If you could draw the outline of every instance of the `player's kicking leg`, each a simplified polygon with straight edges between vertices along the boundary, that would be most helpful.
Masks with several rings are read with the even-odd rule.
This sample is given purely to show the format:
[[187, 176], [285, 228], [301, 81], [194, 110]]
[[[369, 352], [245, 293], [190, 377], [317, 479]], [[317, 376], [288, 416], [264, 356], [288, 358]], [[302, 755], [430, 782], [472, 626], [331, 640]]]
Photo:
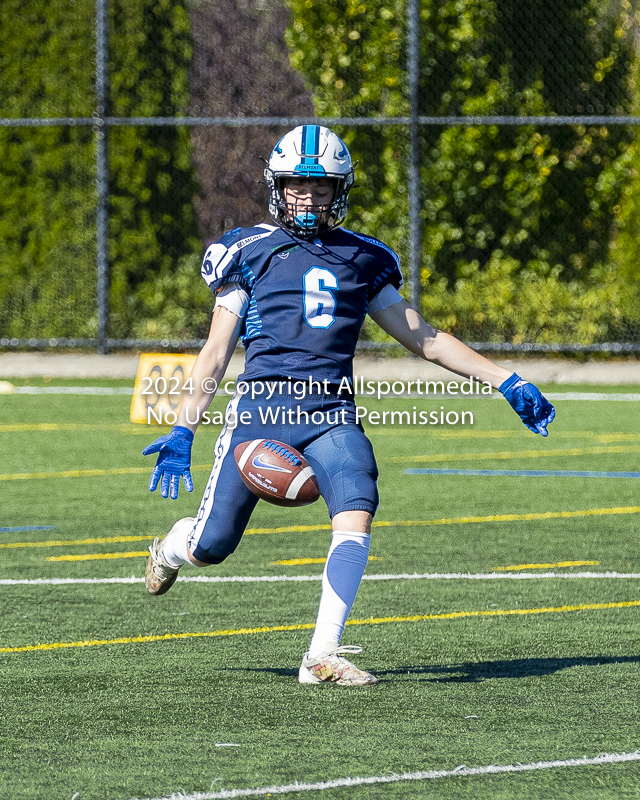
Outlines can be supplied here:
[[185, 565], [192, 567], [205, 567], [220, 563], [236, 549], [258, 499], [244, 484], [236, 467], [233, 455], [235, 445], [243, 440], [243, 432], [227, 427], [222, 432], [215, 446], [215, 462], [196, 518], [190, 517], [180, 519], [163, 539], [156, 539], [151, 546], [146, 571], [145, 584], [149, 594], [160, 595], [168, 591], [176, 580], [180, 568]]
[[[173, 585], [177, 578], [180, 567], [190, 559], [186, 550], [186, 545], [188, 533], [193, 526], [194, 518], [189, 517], [178, 520], [167, 535], [161, 539], [157, 537], [149, 548], [150, 554], [147, 560], [145, 575], [145, 586], [148, 592], [153, 595], [161, 595], [167, 592]], [[173, 551], [184, 549], [185, 560], [176, 559]], [[163, 554], [163, 549], [167, 549], [167, 554]]]

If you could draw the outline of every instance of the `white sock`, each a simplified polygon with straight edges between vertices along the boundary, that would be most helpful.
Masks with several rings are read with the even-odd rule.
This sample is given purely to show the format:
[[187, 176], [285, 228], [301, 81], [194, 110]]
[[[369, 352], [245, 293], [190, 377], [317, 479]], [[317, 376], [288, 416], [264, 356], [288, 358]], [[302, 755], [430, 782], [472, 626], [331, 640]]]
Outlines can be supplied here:
[[316, 657], [325, 651], [328, 643], [339, 644], [347, 619], [353, 604], [367, 563], [370, 543], [370, 534], [346, 531], [334, 531], [322, 578], [322, 592], [317, 620], [309, 651], [310, 657]]
[[189, 554], [187, 542], [188, 536], [193, 527], [195, 518], [188, 517], [182, 519], [175, 523], [173, 527], [162, 542], [161, 551], [162, 558], [169, 567], [178, 568], [186, 564], [192, 566], [196, 566], [189, 558]]

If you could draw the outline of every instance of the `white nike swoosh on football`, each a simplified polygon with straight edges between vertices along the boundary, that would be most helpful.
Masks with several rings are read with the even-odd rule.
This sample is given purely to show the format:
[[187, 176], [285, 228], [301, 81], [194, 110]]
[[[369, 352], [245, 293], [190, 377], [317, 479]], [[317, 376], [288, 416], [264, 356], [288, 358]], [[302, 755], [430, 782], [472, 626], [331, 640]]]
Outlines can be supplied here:
[[281, 467], [270, 464], [263, 461], [263, 454], [260, 454], [254, 458], [252, 462], [253, 466], [268, 470], [291, 473], [291, 470]]

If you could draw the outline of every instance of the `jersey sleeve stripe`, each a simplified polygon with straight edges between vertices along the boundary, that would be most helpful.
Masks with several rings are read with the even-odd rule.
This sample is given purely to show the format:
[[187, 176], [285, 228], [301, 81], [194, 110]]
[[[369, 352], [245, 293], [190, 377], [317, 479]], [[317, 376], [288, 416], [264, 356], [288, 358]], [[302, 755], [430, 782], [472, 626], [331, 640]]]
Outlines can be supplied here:
[[234, 260], [238, 253], [245, 247], [268, 237], [272, 235], [279, 228], [266, 226], [255, 226], [266, 228], [263, 232], [253, 234], [237, 241], [227, 248], [221, 241], [210, 246], [206, 252], [201, 273], [203, 278], [214, 293], [228, 283], [236, 282], [247, 292], [251, 292], [253, 274], [245, 270], [234, 269]]

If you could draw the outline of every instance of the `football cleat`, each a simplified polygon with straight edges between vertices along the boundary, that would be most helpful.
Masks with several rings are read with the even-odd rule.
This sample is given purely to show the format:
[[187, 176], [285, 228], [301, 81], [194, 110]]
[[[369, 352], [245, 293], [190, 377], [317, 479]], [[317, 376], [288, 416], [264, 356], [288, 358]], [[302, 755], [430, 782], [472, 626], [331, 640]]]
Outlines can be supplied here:
[[324, 652], [317, 657], [311, 658], [307, 652], [303, 658], [299, 673], [299, 682], [306, 684], [333, 683], [350, 686], [363, 686], [374, 685], [378, 683], [377, 679], [370, 673], [358, 668], [344, 657], [344, 653], [355, 654], [362, 652], [362, 648], [358, 646], [341, 646], [334, 642], [329, 642], [326, 646]]
[[157, 536], [149, 548], [150, 554], [147, 561], [145, 576], [145, 586], [148, 592], [153, 595], [161, 595], [167, 592], [177, 579], [179, 568], [174, 568], [170, 567], [163, 561], [161, 553], [161, 541]]

